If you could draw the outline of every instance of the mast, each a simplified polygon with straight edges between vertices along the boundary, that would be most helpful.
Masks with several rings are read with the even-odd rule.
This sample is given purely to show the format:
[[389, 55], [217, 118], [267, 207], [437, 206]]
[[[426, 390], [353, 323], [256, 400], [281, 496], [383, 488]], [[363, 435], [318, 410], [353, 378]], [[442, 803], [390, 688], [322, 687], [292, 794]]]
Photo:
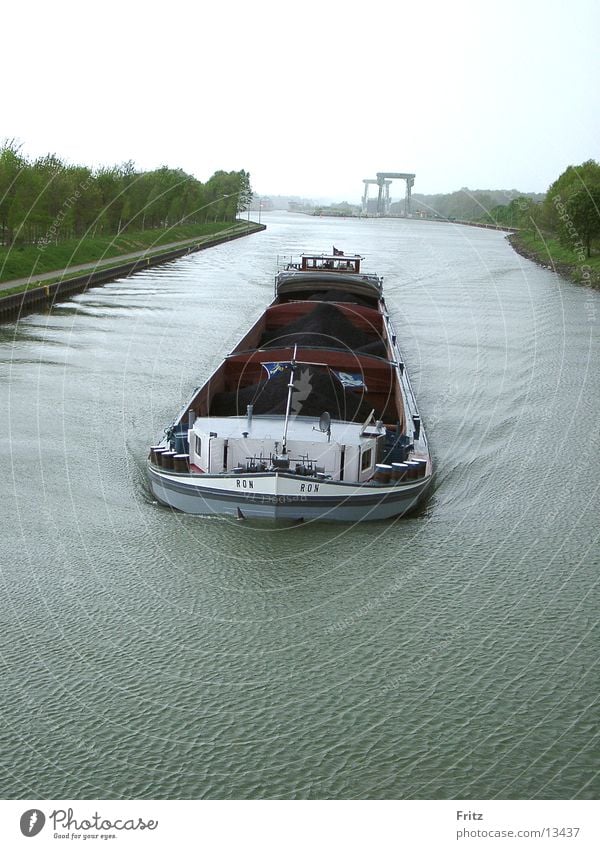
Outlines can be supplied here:
[[296, 361], [297, 345], [295, 345], [291, 362], [290, 381], [288, 385], [288, 395], [286, 408], [286, 412], [283, 437], [282, 442], [282, 454], [286, 456], [287, 450], [287, 435], [292, 396], [294, 385], [294, 378], [296, 366]]

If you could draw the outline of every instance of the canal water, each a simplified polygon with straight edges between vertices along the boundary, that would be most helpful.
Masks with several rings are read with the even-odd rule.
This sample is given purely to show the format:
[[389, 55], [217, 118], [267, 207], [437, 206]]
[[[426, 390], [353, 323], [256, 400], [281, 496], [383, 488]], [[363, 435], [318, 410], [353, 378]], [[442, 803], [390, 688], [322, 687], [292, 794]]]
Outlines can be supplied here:
[[[2, 420], [0, 798], [590, 798], [597, 795], [598, 688], [598, 462], [600, 409], [599, 296], [518, 257], [501, 233], [433, 222], [322, 219], [272, 212], [266, 231], [82, 293], [52, 310], [0, 326], [0, 383]], [[147, 448], [270, 300], [277, 255], [332, 247], [366, 255], [365, 269], [380, 272], [438, 468], [435, 490], [422, 513], [409, 519], [351, 526], [327, 524], [292, 527], [181, 515], [154, 503], [144, 477]]]

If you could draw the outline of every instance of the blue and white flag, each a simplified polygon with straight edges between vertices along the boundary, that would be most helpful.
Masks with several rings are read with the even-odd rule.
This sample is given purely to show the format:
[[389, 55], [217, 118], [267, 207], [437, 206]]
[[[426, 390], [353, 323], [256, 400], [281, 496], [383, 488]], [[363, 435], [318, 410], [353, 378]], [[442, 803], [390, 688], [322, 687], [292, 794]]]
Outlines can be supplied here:
[[333, 372], [344, 387], [354, 389], [363, 389], [367, 392], [367, 387], [361, 374], [338, 371], [332, 369]]
[[268, 376], [269, 380], [272, 376], [284, 373], [289, 369], [291, 364], [288, 362], [264, 362], [260, 364], [266, 369]]

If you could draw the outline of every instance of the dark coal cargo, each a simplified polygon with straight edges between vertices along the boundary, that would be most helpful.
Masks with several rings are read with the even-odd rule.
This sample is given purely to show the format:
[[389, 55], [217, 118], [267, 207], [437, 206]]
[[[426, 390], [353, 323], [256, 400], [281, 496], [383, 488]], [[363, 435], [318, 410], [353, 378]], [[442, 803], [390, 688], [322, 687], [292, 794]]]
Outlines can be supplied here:
[[321, 303], [307, 315], [299, 318], [284, 327], [267, 330], [263, 335], [260, 343], [260, 347], [282, 347], [294, 345], [305, 347], [324, 347], [342, 349], [384, 357], [386, 353], [385, 345], [377, 332], [366, 332], [356, 327], [348, 317], [332, 303]]
[[[363, 393], [343, 386], [331, 373], [329, 369], [312, 366], [300, 366], [294, 395], [298, 398], [296, 404], [292, 398], [292, 404], [297, 415], [318, 417], [324, 412], [329, 412], [333, 418], [342, 420], [363, 421], [369, 416], [373, 406], [363, 400]], [[245, 415], [249, 404], [253, 405], [255, 415], [285, 415], [289, 375], [287, 371], [247, 387], [234, 391], [219, 393], [213, 397], [210, 413], [213, 416], [228, 416]]]

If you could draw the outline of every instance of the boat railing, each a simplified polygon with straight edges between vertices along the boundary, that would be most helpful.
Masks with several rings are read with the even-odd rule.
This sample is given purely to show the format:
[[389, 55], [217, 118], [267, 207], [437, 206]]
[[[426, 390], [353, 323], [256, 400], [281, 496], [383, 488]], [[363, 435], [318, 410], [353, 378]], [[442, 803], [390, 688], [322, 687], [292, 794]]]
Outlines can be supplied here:
[[291, 255], [277, 255], [277, 271], [294, 270], [301, 270], [301, 260], [299, 257], [295, 257]]
[[340, 271], [360, 275], [360, 265], [363, 258], [360, 254], [308, 254], [304, 253], [298, 256], [289, 255], [277, 255], [277, 271], [293, 270], [312, 271]]
[[324, 474], [324, 467], [319, 465], [317, 460], [310, 459], [308, 455], [302, 455], [295, 457], [291, 455], [284, 458], [271, 454], [268, 458], [261, 455], [257, 456], [246, 456], [245, 463], [235, 468], [248, 473], [262, 473], [275, 470], [292, 472], [300, 476], [314, 476], [320, 473]]

